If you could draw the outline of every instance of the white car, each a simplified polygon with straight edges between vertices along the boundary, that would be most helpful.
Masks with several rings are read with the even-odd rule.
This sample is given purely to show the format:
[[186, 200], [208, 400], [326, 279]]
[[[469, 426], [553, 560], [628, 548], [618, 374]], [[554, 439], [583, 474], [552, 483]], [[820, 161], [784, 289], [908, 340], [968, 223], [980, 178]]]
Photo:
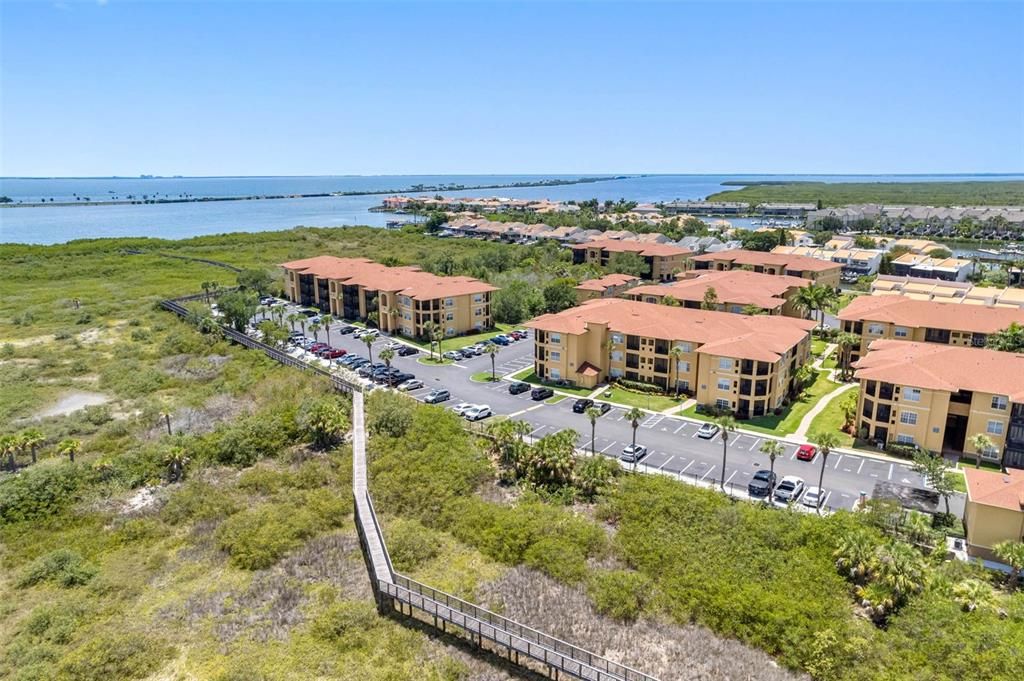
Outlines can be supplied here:
[[476, 421], [491, 416], [491, 408], [487, 405], [476, 405], [467, 410], [462, 414], [468, 421]]
[[386, 345], [386, 349], [395, 350], [397, 351], [403, 347], [403, 344], [397, 341], [392, 341]]
[[800, 503], [804, 506], [814, 509], [821, 507], [824, 501], [826, 494], [824, 490], [816, 486], [808, 487]]
[[419, 379], [409, 379], [396, 386], [397, 389], [401, 391], [406, 391], [415, 390], [424, 387], [423, 381]]
[[784, 476], [779, 484], [775, 487], [774, 497], [775, 501], [779, 503], [786, 504], [798, 501], [805, 488], [805, 484], [803, 480], [796, 476]]
[[467, 410], [474, 408], [478, 405], [471, 403], [465, 402], [461, 402], [451, 407], [451, 410], [456, 414], [460, 416], [464, 415]]

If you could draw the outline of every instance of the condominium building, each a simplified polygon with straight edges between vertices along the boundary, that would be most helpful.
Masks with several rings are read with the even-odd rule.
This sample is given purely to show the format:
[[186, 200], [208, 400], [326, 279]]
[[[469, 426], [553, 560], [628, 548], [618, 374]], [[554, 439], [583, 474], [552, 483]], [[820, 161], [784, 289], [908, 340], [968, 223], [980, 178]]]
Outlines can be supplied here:
[[900, 295], [882, 296], [863, 295], [856, 298], [837, 314], [843, 331], [861, 335], [861, 346], [853, 350], [853, 359], [864, 355], [870, 343], [878, 339], [890, 339], [934, 343], [968, 347], [984, 347], [989, 334], [1005, 329], [1013, 322], [1024, 323], [1024, 310], [947, 303], [928, 300], [919, 300]]
[[[1024, 467], [1024, 355], [976, 348], [890, 340], [874, 340], [869, 352], [853, 365], [861, 387], [858, 409], [859, 430], [869, 439], [883, 443], [913, 444], [934, 452], [967, 453], [1008, 466]], [[971, 439], [978, 434], [985, 434], [994, 446], [978, 452]]]
[[794, 373], [809, 358], [811, 321], [779, 316], [751, 316], [667, 306], [619, 299], [598, 299], [558, 313], [539, 316], [526, 324], [536, 330], [534, 365], [536, 375], [545, 380], [563, 380], [588, 388], [614, 377], [651, 383], [667, 391], [677, 390], [695, 396], [700, 403], [732, 410], [740, 416], [759, 416], [773, 411], [794, 391]]
[[911, 253], [905, 253], [892, 260], [892, 271], [896, 275], [960, 282], [966, 281], [968, 276], [974, 268], [972, 261], [958, 258], [937, 258], [926, 255]]
[[630, 275], [617, 273], [612, 273], [601, 277], [584, 281], [575, 287], [578, 303], [595, 298], [606, 298], [618, 296], [642, 281], [638, 277]]
[[1017, 309], [1024, 308], [1024, 289], [977, 286], [968, 282], [948, 282], [940, 280], [903, 276], [880, 275], [871, 283], [871, 294], [877, 296], [901, 295], [920, 300], [931, 300], [958, 304]]
[[995, 472], [982, 469], [965, 468], [967, 490], [964, 517], [969, 555], [993, 559], [993, 547], [1004, 541], [1024, 541], [1024, 470], [1010, 469], [1005, 472]]
[[772, 249], [772, 253], [778, 254], [807, 256], [839, 264], [842, 269], [842, 274], [848, 278], [867, 276], [877, 273], [882, 261], [883, 251], [874, 249], [858, 249], [834, 240], [822, 247], [812, 246], [778, 246]]
[[690, 259], [692, 270], [710, 270], [723, 271], [737, 269], [748, 269], [755, 272], [778, 276], [782, 275], [808, 279], [816, 284], [837, 288], [840, 283], [842, 265], [825, 260], [805, 256], [737, 249], [695, 256]]
[[668, 281], [673, 279], [676, 273], [684, 271], [687, 267], [687, 259], [694, 254], [688, 249], [663, 244], [605, 239], [587, 242], [572, 246], [574, 264], [588, 263], [603, 267], [607, 267], [614, 253], [635, 253], [642, 257], [648, 269], [641, 275], [647, 280]]
[[669, 284], [638, 286], [630, 289], [623, 295], [628, 299], [651, 303], [663, 303], [666, 297], [672, 297], [684, 307], [694, 309], [702, 308], [708, 290], [713, 289], [717, 305], [716, 310], [735, 313], [745, 313], [748, 307], [757, 308], [762, 314], [804, 317], [793, 301], [799, 290], [810, 285], [809, 280], [785, 275], [776, 276], [743, 270], [720, 271], [690, 272], [699, 275]]
[[281, 264], [285, 272], [285, 294], [291, 301], [320, 309], [347, 320], [365, 320], [374, 315], [382, 331], [399, 333], [408, 337], [421, 337], [425, 335], [426, 325], [432, 321], [448, 337], [484, 330], [493, 326], [491, 310], [491, 293], [498, 289], [485, 282], [465, 276], [444, 277], [425, 272], [414, 266], [389, 267], [364, 258], [340, 258], [332, 256], [319, 256]]

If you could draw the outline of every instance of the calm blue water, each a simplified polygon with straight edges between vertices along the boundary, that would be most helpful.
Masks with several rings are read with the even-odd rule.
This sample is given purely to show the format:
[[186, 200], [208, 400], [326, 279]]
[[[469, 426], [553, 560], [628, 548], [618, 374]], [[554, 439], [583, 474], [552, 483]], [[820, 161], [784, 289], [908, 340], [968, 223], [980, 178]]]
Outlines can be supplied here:
[[[85, 238], [135, 236], [151, 236], [171, 239], [238, 231], [265, 231], [301, 226], [383, 225], [394, 216], [367, 211], [384, 197], [379, 195], [196, 203], [93, 206], [86, 205], [13, 208], [0, 208], [0, 243], [50, 244]], [[572, 179], [573, 175], [514, 176], [375, 176], [110, 179], [100, 178], [71, 178], [37, 179], [0, 178], [0, 193], [17, 201], [34, 202], [51, 198], [57, 201], [74, 201], [76, 195], [98, 200], [146, 195], [159, 198], [285, 194], [304, 194], [347, 191], [402, 190], [415, 185], [461, 184], [466, 185], [504, 184], [545, 179]], [[446, 196], [496, 196], [528, 198], [616, 200], [622, 198], [643, 202], [698, 199], [723, 189], [722, 182], [731, 180], [876, 181], [947, 181], [993, 179], [1024, 179], [1024, 175], [979, 176], [975, 175], [920, 176], [702, 175], [653, 175], [575, 185], [444, 192]]]

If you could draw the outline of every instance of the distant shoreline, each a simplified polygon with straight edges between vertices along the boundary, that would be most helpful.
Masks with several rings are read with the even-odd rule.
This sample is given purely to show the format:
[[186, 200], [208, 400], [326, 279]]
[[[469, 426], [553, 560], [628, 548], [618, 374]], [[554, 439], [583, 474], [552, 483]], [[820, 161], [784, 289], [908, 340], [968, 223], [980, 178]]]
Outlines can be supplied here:
[[530, 182], [472, 185], [447, 184], [439, 185], [413, 185], [403, 189], [371, 190], [293, 194], [209, 197], [149, 198], [131, 198], [111, 200], [50, 201], [36, 202], [14, 202], [0, 203], [0, 208], [18, 208], [125, 205], [196, 203], [207, 202], [268, 200], [386, 195], [431, 192], [444, 192], [518, 188], [562, 186], [620, 180], [640, 176], [630, 175], [586, 177], [571, 179], [547, 179]]

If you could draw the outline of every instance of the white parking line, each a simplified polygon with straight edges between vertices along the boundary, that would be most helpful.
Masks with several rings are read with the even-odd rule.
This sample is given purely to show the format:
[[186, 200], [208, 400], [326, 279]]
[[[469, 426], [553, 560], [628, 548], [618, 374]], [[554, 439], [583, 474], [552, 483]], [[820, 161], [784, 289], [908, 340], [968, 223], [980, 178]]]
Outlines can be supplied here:
[[684, 429], [687, 424], [685, 422], [682, 424], [672, 432], [677, 435], [680, 430]]
[[530, 432], [529, 435], [531, 436], [548, 427], [546, 425], [542, 425]]
[[674, 455], [669, 457], [658, 469], [659, 472], [669, 463], [675, 458]]
[[726, 481], [726, 484], [730, 483], [733, 478], [736, 474], [736, 471], [734, 471], [728, 478]]
[[867, 459], [862, 459], [860, 465], [859, 465], [857, 470], [857, 474], [860, 475], [862, 469], [866, 460]]
[[823, 507], [827, 505], [827, 502], [831, 494], [831, 491], [827, 491], [824, 496], [821, 500], [821, 504], [819, 504]]
[[612, 441], [611, 443], [599, 451], [603, 454], [605, 452], [616, 444], [616, 441]]
[[837, 469], [839, 464], [843, 458], [843, 455], [840, 454], [836, 461], [835, 466], [834, 464], [834, 469]]
[[701, 477], [701, 481], [707, 478], [707, 476], [717, 467], [713, 464], [708, 471]]
[[888, 479], [891, 480], [892, 478], [893, 471], [894, 467], [894, 464], [890, 464]]
[[691, 460], [686, 466], [679, 471], [680, 475], [686, 471], [694, 462], [694, 460]]
[[758, 437], [750, 447], [748, 450], [753, 451], [757, 445], [762, 441]]

